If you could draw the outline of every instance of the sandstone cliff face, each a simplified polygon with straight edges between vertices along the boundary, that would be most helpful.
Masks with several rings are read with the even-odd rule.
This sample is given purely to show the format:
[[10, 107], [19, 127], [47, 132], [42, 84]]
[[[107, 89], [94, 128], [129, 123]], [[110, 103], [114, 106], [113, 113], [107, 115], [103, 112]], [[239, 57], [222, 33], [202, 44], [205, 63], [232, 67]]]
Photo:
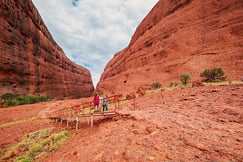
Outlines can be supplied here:
[[77, 98], [90, 96], [94, 88], [91, 78], [90, 72], [85, 68], [75, 64], [67, 58], [61, 48], [56, 44], [37, 11], [30, 0], [1, 0], [0, 3], [0, 64], [0, 94], [9, 93], [15, 93], [24, 95], [37, 94], [44, 94], [50, 96], [56, 97]]
[[161, 82], [163, 87], [168, 86], [170, 82], [175, 82], [180, 83], [179, 76], [183, 73], [190, 73], [193, 80], [200, 80], [199, 74], [205, 69], [216, 67], [222, 67], [227, 76], [227, 80], [239, 80], [243, 73], [243, 1], [235, 0], [168, 0], [160, 0], [138, 27], [134, 34], [128, 47], [115, 54], [113, 58], [107, 65], [102, 75], [97, 87], [97, 91], [109, 94], [128, 94], [135, 91], [140, 87], [148, 88], [153, 82]]

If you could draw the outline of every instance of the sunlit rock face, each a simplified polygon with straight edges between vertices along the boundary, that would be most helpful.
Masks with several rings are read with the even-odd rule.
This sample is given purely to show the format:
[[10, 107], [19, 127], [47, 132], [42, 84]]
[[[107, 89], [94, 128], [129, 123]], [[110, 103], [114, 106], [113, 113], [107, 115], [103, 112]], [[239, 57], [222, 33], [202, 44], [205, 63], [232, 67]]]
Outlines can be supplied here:
[[243, 1], [235, 0], [168, 0], [160, 0], [154, 7], [137, 28], [128, 47], [117, 53], [114, 56], [107, 65], [97, 86], [97, 91], [109, 94], [128, 94], [137, 91], [139, 87], [149, 88], [153, 82], [160, 82], [164, 88], [172, 82], [180, 83], [179, 76], [183, 73], [190, 73], [193, 80], [200, 80], [200, 74], [203, 70], [218, 67], [222, 67], [227, 76], [227, 80], [239, 80], [243, 73]]
[[0, 64], [0, 94], [9, 93], [15, 93], [23, 95], [41, 94], [54, 97], [73, 98], [87, 97], [90, 96], [94, 89], [90, 73], [87, 69], [74, 63], [66, 57], [62, 49], [56, 44], [41, 18], [37, 10], [34, 6], [31, 0], [1, 0], [0, 3]]

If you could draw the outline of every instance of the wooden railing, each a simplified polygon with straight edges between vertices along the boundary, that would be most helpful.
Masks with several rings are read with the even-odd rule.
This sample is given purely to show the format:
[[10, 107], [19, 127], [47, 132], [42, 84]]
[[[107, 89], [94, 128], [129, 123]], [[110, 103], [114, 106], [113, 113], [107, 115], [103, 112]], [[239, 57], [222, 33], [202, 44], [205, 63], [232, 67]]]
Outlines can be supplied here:
[[[56, 122], [60, 121], [62, 126], [64, 120], [66, 123], [68, 128], [69, 124], [69, 122], [74, 121], [76, 122], [76, 130], [78, 130], [80, 118], [87, 118], [88, 124], [90, 124], [92, 128], [93, 126], [93, 121], [95, 116], [112, 116], [117, 114], [117, 112], [120, 108], [120, 104], [131, 101], [131, 99], [119, 99], [118, 95], [116, 95], [108, 97], [108, 111], [102, 111], [103, 107], [102, 106], [104, 105], [99, 105], [99, 109], [97, 110], [96, 110], [92, 100], [88, 102], [78, 104], [73, 106], [67, 107], [65, 107], [56, 111], [54, 111], [48, 114], [48, 117], [51, 119], [56, 120]], [[135, 109], [135, 98], [133, 98], [134, 106]]]

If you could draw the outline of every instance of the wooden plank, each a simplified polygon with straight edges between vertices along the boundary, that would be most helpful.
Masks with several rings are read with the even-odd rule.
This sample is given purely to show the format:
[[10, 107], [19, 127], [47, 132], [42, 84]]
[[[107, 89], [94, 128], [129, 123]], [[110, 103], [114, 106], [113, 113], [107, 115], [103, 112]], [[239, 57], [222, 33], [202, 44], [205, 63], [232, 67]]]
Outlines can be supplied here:
[[109, 111], [111, 112], [104, 112], [94, 113], [95, 116], [99, 116], [110, 115], [114, 115], [118, 114], [114, 111]]

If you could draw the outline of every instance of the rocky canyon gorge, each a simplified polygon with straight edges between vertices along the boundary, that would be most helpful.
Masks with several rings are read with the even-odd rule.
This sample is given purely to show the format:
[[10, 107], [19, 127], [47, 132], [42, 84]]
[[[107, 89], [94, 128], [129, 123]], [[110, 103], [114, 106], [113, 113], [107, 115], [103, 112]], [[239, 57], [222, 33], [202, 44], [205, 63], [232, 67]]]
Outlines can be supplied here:
[[148, 14], [137, 28], [128, 46], [114, 55], [105, 68], [97, 87], [98, 92], [109, 94], [121, 94], [125, 95], [137, 91], [139, 87], [148, 88], [153, 82], [161, 82], [163, 87], [167, 86], [172, 82], [180, 83], [179, 76], [183, 73], [190, 73], [192, 80], [196, 81], [201, 79], [199, 76], [202, 71], [206, 69], [210, 69], [216, 67], [222, 67], [227, 77], [227, 81], [235, 80], [239, 80], [243, 75], [243, 1], [237, 0], [170, 0], [160, 0]]
[[67, 58], [63, 51], [53, 39], [34, 5], [31, 0], [1, 0], [0, 3], [0, 51], [0, 94], [11, 93], [26, 95], [40, 94], [54, 97], [69, 98], [77, 98], [90, 96], [94, 89], [91, 75], [89, 70], [72, 62], [71, 60]]

